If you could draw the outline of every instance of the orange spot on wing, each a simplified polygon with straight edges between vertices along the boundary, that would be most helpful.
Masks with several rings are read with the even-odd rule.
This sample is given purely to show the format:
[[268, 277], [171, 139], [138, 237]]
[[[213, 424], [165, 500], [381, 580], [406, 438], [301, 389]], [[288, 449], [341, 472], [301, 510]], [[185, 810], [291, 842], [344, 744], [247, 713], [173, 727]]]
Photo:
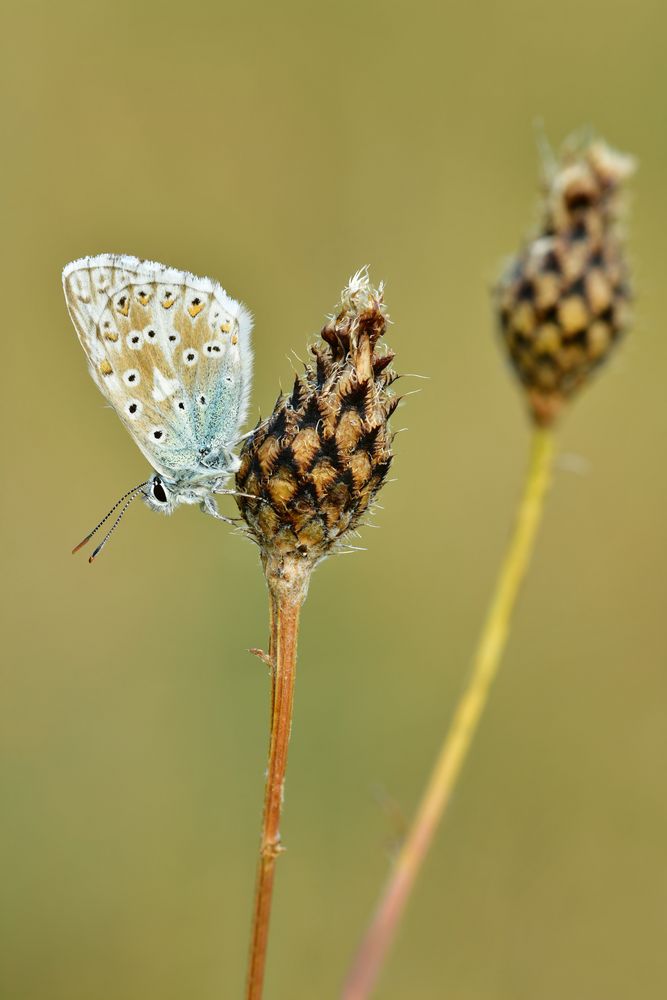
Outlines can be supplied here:
[[238, 338], [235, 333], [231, 338], [231, 341], [232, 345], [236, 345], [238, 342]]
[[194, 318], [202, 311], [205, 306], [201, 302], [195, 305], [194, 303], [189, 306], [187, 311], [192, 318]]
[[99, 366], [99, 370], [102, 375], [105, 376], [112, 374], [113, 370], [111, 364], [107, 360], [103, 360]]
[[222, 323], [220, 328], [222, 333], [228, 333], [230, 330], [230, 323], [226, 321]]

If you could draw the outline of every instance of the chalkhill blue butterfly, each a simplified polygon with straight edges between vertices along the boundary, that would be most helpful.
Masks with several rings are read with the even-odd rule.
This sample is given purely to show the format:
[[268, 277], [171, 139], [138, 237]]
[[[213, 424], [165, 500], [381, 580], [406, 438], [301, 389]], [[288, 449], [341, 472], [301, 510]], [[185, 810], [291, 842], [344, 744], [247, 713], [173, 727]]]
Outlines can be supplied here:
[[100, 523], [73, 551], [80, 549], [122, 504], [113, 526], [90, 557], [91, 563], [134, 499], [141, 495], [152, 510], [170, 514], [180, 503], [199, 504], [203, 511], [220, 519], [214, 496], [228, 491], [222, 485], [240, 466], [233, 451], [247, 410], [252, 370], [251, 332], [253, 319], [245, 306], [231, 298], [216, 281], [126, 255], [104, 254], [77, 260], [64, 267], [63, 284], [67, 307], [85, 353], [92, 377], [103, 395], [107, 398], [154, 470], [147, 480], [124, 495]]

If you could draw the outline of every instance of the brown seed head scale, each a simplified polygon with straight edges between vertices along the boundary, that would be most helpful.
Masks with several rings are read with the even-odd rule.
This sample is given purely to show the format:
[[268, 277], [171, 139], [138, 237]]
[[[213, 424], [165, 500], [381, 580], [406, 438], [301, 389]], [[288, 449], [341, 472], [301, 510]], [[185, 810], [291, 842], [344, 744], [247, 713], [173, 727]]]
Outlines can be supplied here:
[[636, 162], [630, 157], [611, 150], [601, 139], [569, 146], [549, 173], [545, 186], [543, 217], [539, 234], [516, 256], [496, 289], [494, 298], [502, 335], [512, 364], [526, 390], [533, 418], [540, 426], [551, 426], [568, 400], [608, 356], [628, 327], [630, 298], [629, 275], [618, 224], [622, 201], [622, 182], [634, 172]]
[[386, 477], [392, 458], [392, 437], [387, 424], [400, 399], [390, 391], [397, 376], [390, 367], [395, 354], [387, 349], [379, 350], [388, 319], [383, 300], [383, 287], [373, 288], [365, 269], [353, 277], [342, 293], [340, 309], [321, 331], [321, 340], [310, 348], [313, 358], [296, 377], [291, 394], [280, 396], [268, 421], [261, 422], [242, 450], [236, 489], [257, 499], [237, 495], [236, 500], [251, 536], [260, 547], [264, 564], [299, 560], [310, 570], [329, 553], [355, 528], [371, 506]]

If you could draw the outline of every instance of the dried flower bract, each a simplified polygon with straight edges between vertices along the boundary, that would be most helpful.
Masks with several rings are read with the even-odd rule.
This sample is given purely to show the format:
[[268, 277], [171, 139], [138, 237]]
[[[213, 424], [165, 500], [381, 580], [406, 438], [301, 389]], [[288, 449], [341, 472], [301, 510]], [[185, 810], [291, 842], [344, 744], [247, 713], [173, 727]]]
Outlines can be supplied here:
[[628, 270], [618, 229], [618, 218], [622, 203], [622, 182], [634, 171], [634, 161], [598, 140], [569, 147], [547, 177], [541, 232], [515, 258], [496, 290], [496, 304], [503, 337], [512, 363], [527, 392], [533, 416], [538, 424], [550, 425], [567, 401], [609, 355], [628, 325], [630, 294]]
[[360, 271], [343, 291], [340, 309], [321, 332], [321, 340], [311, 348], [313, 359], [296, 378], [291, 394], [280, 396], [268, 421], [261, 423], [243, 448], [236, 489], [257, 499], [237, 495], [237, 502], [250, 533], [262, 550], [263, 559], [296, 556], [312, 567], [340, 543], [346, 534], [355, 528], [372, 503], [384, 481], [393, 458], [388, 420], [400, 400], [390, 390], [396, 377], [390, 367], [394, 354], [388, 350], [378, 351], [387, 323], [382, 287], [372, 288], [366, 271]]
[[280, 825], [292, 713], [299, 619], [313, 568], [359, 524], [385, 480], [392, 458], [388, 420], [399, 400], [390, 390], [396, 377], [390, 368], [394, 353], [378, 349], [387, 324], [382, 287], [373, 289], [365, 269], [353, 277], [343, 292], [340, 310], [322, 330], [321, 340], [311, 348], [312, 359], [296, 379], [290, 395], [280, 395], [268, 420], [260, 423], [242, 448], [236, 500], [250, 535], [259, 546], [269, 594], [270, 620], [268, 652], [255, 651], [269, 664], [272, 683], [269, 752], [246, 1000], [261, 1000], [263, 987], [276, 858], [282, 849]]

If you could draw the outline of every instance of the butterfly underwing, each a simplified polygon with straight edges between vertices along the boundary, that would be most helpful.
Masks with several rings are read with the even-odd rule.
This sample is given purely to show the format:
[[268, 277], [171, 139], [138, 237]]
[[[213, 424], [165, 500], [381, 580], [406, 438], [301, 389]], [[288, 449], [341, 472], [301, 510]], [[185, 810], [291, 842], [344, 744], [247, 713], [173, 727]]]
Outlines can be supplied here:
[[64, 267], [63, 284], [67, 307], [87, 358], [91, 375], [153, 468], [151, 478], [131, 495], [143, 494], [151, 509], [169, 513], [180, 503], [199, 503], [205, 512], [217, 515], [214, 495], [240, 464], [233, 452], [247, 410], [252, 370], [251, 332], [253, 319], [245, 306], [231, 298], [216, 281], [127, 255], [102, 254], [77, 260]]

